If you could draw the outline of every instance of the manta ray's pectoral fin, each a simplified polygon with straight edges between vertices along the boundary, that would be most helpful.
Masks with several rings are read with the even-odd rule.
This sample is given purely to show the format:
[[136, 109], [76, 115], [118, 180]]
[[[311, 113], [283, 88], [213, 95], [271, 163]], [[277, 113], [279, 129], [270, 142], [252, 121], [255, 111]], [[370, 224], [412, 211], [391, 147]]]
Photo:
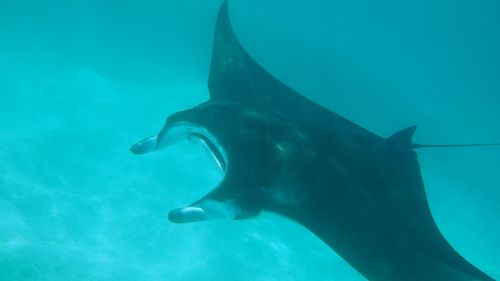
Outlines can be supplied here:
[[219, 200], [212, 198], [211, 193], [210, 193], [191, 205], [173, 210], [168, 215], [169, 220], [176, 223], [184, 223], [204, 221], [216, 219], [238, 219], [242, 209], [236, 204], [234, 200]]

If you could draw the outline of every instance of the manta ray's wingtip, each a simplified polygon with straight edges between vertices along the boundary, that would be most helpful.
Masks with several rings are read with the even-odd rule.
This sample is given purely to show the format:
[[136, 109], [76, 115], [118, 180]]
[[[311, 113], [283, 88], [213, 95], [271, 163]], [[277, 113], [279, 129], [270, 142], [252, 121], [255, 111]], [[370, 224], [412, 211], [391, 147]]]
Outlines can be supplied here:
[[221, 5], [220, 7], [221, 11], [223, 9], [227, 9], [228, 3], [229, 1], [228, 0], [224, 0]]

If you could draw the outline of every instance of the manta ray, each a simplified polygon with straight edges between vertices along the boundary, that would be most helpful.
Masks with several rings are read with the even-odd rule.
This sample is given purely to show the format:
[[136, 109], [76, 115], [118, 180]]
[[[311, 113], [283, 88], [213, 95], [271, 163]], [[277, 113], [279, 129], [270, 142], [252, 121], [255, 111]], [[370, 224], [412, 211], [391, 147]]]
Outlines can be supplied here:
[[415, 126], [400, 131], [386, 138], [380, 136], [305, 98], [275, 78], [258, 64], [244, 49], [235, 36], [228, 17], [228, 4], [226, 0], [220, 8], [216, 24], [208, 83], [210, 99], [194, 107], [169, 116], [163, 129], [156, 135], [143, 139], [129, 149], [136, 154], [152, 152], [186, 139], [198, 139], [210, 150], [224, 174], [222, 181], [204, 197], [185, 207], [171, 211], [168, 217], [172, 222], [181, 223], [203, 221], [218, 218], [241, 220], [255, 217], [263, 210], [275, 212], [301, 224], [322, 240], [368, 280], [375, 281], [485, 281], [493, 280], [457, 253], [440, 232], [432, 216], [426, 196], [415, 149], [426, 146], [412, 143]]

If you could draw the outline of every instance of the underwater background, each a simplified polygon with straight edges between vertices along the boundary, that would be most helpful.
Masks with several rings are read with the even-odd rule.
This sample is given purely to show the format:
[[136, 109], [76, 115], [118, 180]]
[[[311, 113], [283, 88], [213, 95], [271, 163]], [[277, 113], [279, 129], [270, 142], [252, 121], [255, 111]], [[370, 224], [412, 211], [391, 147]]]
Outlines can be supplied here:
[[[158, 132], [169, 114], [195, 105], [207, 99], [207, 79], [216, 14], [221, 1], [198, 0], [104, 1], [54, 1], [4, 0], [0, 7], [0, 280], [365, 280], [316, 237], [299, 225], [276, 215], [266, 213], [253, 220], [174, 224], [166, 219], [169, 210], [189, 204], [210, 190], [222, 178], [215, 165], [203, 148], [187, 141], [159, 152], [138, 157], [129, 152], [129, 146], [143, 137]], [[276, 0], [231, 0], [229, 10], [234, 29], [243, 46], [264, 68], [302, 94], [379, 135], [387, 136], [400, 129], [416, 124], [418, 129], [414, 139], [416, 143], [477, 143], [500, 142], [500, 1], [416, 0], [294, 1]], [[500, 279], [500, 147], [419, 150], [418, 154], [430, 205], [438, 225], [451, 244], [468, 260], [495, 279]]]

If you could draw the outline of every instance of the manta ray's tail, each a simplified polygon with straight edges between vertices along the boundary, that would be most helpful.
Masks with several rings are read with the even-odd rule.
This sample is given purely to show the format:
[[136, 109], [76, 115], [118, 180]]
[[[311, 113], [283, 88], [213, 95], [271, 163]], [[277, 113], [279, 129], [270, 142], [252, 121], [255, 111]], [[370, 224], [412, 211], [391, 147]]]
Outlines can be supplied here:
[[416, 126], [412, 126], [395, 133], [391, 136], [387, 138], [388, 144], [393, 148], [402, 149], [406, 150], [407, 149], [434, 148], [446, 148], [469, 147], [475, 147], [496, 146], [500, 146], [500, 143], [486, 143], [464, 144], [421, 144], [413, 143], [411, 139], [413, 135], [416, 130]]
[[475, 147], [494, 146], [500, 146], [500, 143], [482, 143], [478, 144], [412, 144], [412, 149], [429, 148], [442, 148], [461, 147]]

